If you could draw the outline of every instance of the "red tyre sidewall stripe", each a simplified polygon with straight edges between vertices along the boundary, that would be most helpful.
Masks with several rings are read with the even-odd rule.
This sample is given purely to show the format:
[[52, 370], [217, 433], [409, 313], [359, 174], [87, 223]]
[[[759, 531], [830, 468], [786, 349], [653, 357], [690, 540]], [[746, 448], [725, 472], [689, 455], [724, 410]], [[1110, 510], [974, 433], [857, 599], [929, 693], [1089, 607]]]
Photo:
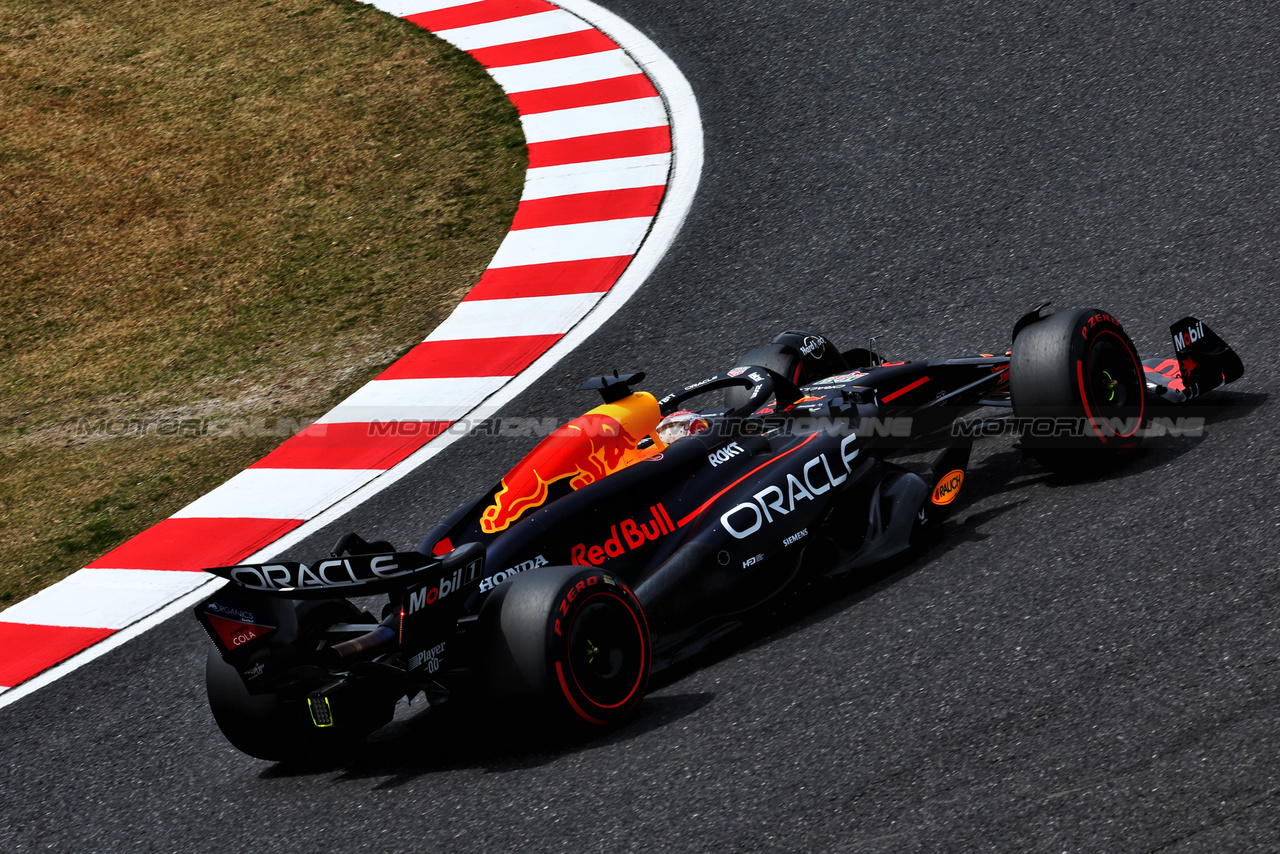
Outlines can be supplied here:
[[[1087, 390], [1083, 374], [1084, 360], [1077, 360], [1077, 381], [1082, 404], [1091, 427], [1102, 443], [1107, 444], [1108, 440], [1099, 428], [1095, 417], [1089, 405]], [[1087, 342], [1086, 358], [1094, 343], [1103, 335], [1111, 335], [1119, 340], [1124, 350], [1134, 363], [1135, 374], [1141, 384], [1144, 373], [1141, 365], [1138, 361], [1133, 349], [1123, 337], [1113, 330], [1107, 329], [1100, 331]], [[1131, 438], [1140, 428], [1145, 414], [1145, 399], [1142, 393], [1144, 391], [1140, 386], [1139, 411], [1137, 423], [1129, 433], [1120, 433], [1108, 427], [1117, 439]]]
[[[564, 636], [567, 648], [568, 641], [573, 635], [573, 621], [591, 599], [598, 597], [610, 597], [621, 602], [636, 625], [636, 633], [640, 639], [640, 675], [636, 677], [636, 683], [620, 702], [609, 705], [595, 702], [577, 680], [577, 674], [570, 665], [570, 674], [573, 678], [573, 685], [582, 696], [591, 701], [591, 705], [604, 709], [615, 709], [630, 702], [644, 681], [644, 670], [646, 659], [644, 649], [645, 636], [649, 634], [636, 616], [636, 608], [624, 598], [610, 590], [596, 590], [596, 592], [583, 599], [568, 626], [568, 630]], [[566, 647], [566, 660], [568, 662], [568, 651]]]
[[588, 722], [597, 725], [604, 726], [606, 722], [588, 715], [574, 699], [565, 679], [561, 662], [557, 660], [555, 667], [558, 679], [562, 689], [563, 694], [575, 712], [582, 718]]

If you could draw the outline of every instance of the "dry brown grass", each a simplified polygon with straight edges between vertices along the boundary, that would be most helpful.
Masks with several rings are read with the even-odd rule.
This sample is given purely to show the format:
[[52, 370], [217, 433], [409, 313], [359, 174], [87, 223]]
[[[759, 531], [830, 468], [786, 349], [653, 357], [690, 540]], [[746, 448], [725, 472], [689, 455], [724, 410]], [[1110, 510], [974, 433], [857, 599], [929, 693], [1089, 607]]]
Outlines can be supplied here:
[[307, 420], [318, 415], [424, 336], [478, 278], [511, 221], [526, 162], [515, 111], [479, 66], [418, 28], [350, 0], [225, 0], [215, 3], [6, 0], [0, 12], [0, 601], [15, 601], [75, 569], [216, 485], [278, 444], [281, 437], [86, 436], [78, 427], [87, 420], [154, 420], [158, 414]]

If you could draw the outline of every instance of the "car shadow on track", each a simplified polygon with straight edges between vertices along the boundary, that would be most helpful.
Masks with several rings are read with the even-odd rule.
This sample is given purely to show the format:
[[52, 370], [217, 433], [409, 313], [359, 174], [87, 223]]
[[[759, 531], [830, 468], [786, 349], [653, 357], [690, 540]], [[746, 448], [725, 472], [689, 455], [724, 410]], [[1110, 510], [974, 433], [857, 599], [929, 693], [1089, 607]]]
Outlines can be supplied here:
[[[1215, 391], [1210, 404], [1155, 408], [1152, 415], [1178, 425], [1172, 433], [1149, 436], [1137, 450], [1117, 458], [1114, 465], [1099, 467], [1084, 466], [1070, 472], [1048, 472], [1015, 445], [1000, 450], [981, 452], [982, 442], [975, 446], [975, 463], [967, 474], [965, 482], [966, 497], [972, 504], [975, 494], [985, 499], [1036, 485], [1057, 488], [1103, 483], [1132, 477], [1167, 466], [1212, 436], [1212, 428], [1247, 417], [1268, 402], [1269, 394]], [[1195, 419], [1200, 419], [1201, 428], [1194, 427]], [[916, 467], [923, 476], [924, 468]]]
[[929, 542], [910, 552], [888, 560], [859, 574], [837, 579], [823, 579], [817, 582], [811, 594], [796, 602], [755, 631], [739, 635], [737, 643], [680, 665], [662, 673], [662, 684], [668, 684], [721, 658], [760, 646], [765, 646], [807, 630], [855, 607], [914, 574], [937, 564], [953, 549], [965, 543], [980, 542], [998, 534], [982, 531], [984, 525], [1015, 509], [1024, 502], [1017, 500], [970, 514], [962, 521], [945, 523]]
[[394, 721], [345, 754], [319, 765], [274, 764], [259, 775], [263, 780], [337, 772], [340, 780], [378, 779], [377, 789], [394, 789], [425, 775], [477, 768], [488, 773], [503, 773], [545, 766], [572, 755], [597, 750], [660, 730], [711, 703], [715, 695], [707, 692], [647, 696], [634, 717], [622, 728], [589, 735], [545, 729], [532, 725], [523, 708], [486, 713], [473, 708], [440, 708]]
[[[1091, 483], [1102, 483], [1134, 476], [1165, 467], [1212, 437], [1212, 428], [1248, 417], [1268, 402], [1269, 395], [1263, 393], [1218, 391], [1214, 392], [1210, 402], [1157, 408], [1151, 413], [1157, 418], [1169, 419], [1166, 423], [1191, 425], [1188, 432], [1182, 433], [1178, 427], [1170, 434], [1149, 436], [1136, 451], [1121, 458], [1119, 464], [1102, 471], [1081, 470], [1076, 474], [1059, 473], [1046, 476], [1043, 481], [1049, 487], [1066, 487]], [[1197, 418], [1202, 426], [1198, 430], [1194, 425]]]

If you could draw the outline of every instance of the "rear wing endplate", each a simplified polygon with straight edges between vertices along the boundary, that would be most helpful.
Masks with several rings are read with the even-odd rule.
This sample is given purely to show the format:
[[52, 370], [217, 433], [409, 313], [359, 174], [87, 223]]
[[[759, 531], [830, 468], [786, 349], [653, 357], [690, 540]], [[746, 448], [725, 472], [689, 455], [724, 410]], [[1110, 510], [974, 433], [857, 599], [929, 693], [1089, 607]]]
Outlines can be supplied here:
[[1244, 372], [1242, 361], [1232, 349], [1202, 321], [1192, 316], [1187, 316], [1171, 325], [1170, 329], [1183, 385], [1188, 398], [1200, 396], [1216, 388], [1240, 378]]

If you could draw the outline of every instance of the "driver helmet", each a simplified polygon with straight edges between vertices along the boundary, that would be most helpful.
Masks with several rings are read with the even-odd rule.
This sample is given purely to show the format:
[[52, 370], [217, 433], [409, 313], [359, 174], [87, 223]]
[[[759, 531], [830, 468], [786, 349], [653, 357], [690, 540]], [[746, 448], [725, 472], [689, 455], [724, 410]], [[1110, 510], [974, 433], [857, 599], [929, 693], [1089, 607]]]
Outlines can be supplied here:
[[656, 428], [657, 436], [665, 445], [669, 445], [676, 440], [708, 430], [710, 426], [707, 419], [695, 412], [687, 410], [679, 410], [669, 414], [660, 421]]

